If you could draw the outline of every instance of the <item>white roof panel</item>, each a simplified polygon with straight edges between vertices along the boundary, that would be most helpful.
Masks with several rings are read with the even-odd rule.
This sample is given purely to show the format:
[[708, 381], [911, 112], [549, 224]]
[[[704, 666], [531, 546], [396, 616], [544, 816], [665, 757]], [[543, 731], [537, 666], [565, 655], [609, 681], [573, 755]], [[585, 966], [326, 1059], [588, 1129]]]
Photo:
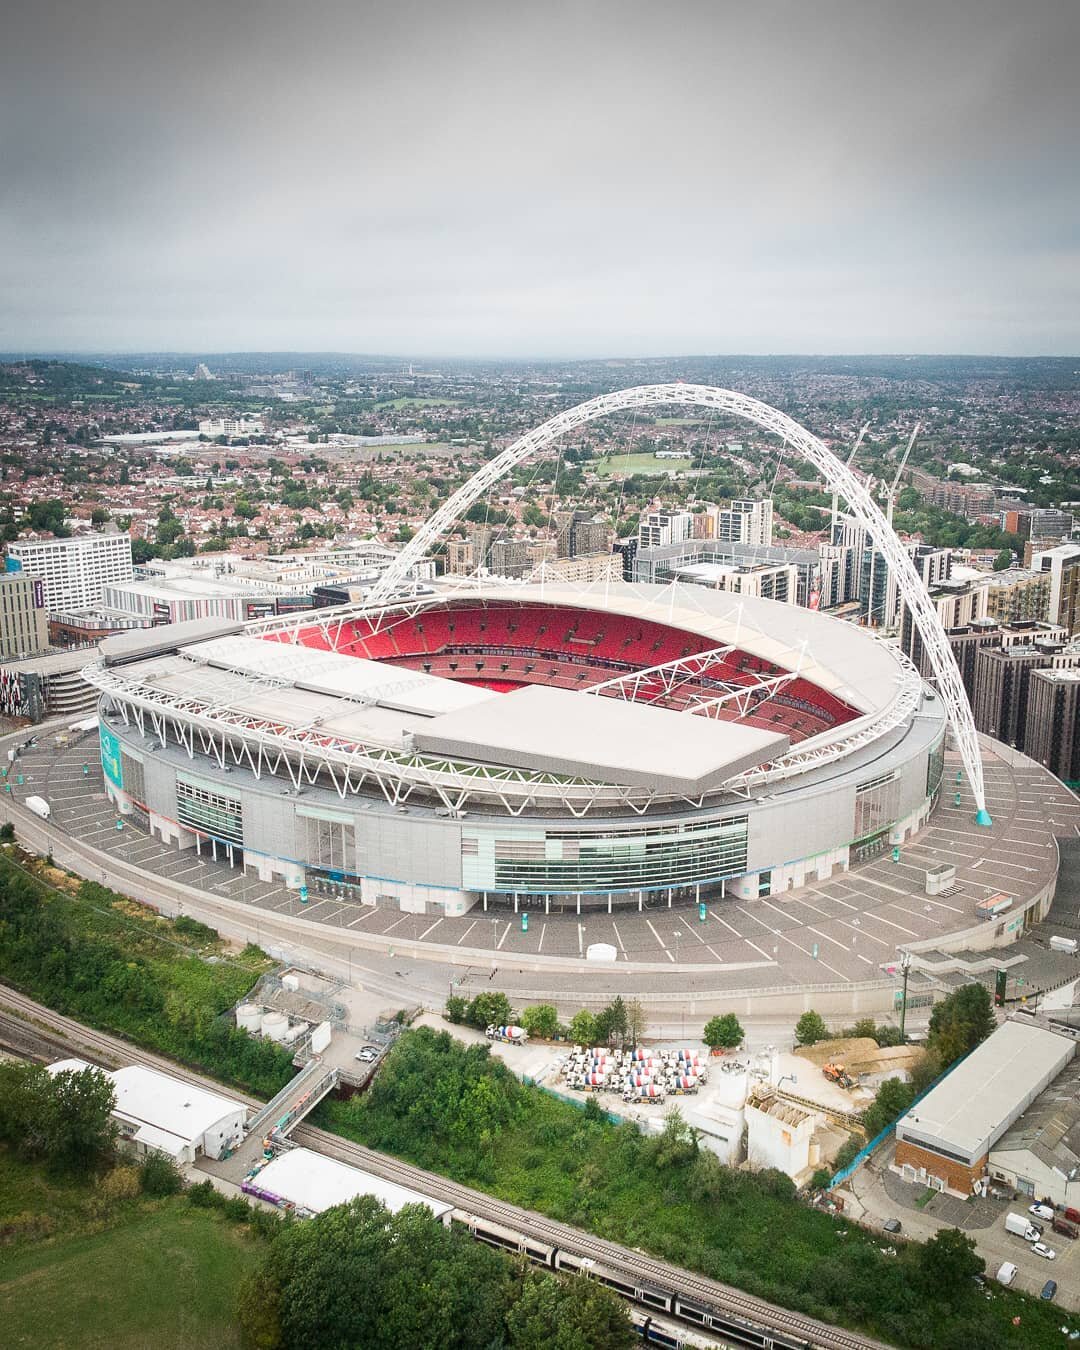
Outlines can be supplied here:
[[417, 724], [413, 738], [419, 750], [634, 786], [653, 787], [662, 792], [684, 792], [692, 795], [711, 790], [736, 773], [785, 753], [790, 742], [786, 736], [736, 723], [567, 690], [533, 685], [488, 698], [475, 706]]
[[237, 634], [187, 647], [186, 655], [214, 667], [283, 679], [295, 687], [428, 716], [472, 705], [492, 696], [489, 691], [424, 673], [349, 655]]
[[132, 1065], [118, 1069], [110, 1074], [115, 1088], [117, 1113], [192, 1143], [197, 1143], [206, 1132], [225, 1118], [240, 1114], [242, 1118], [247, 1113], [242, 1104], [140, 1065]]
[[382, 1179], [330, 1157], [302, 1148], [295, 1148], [282, 1153], [259, 1171], [253, 1181], [257, 1187], [312, 1213], [318, 1213], [362, 1195], [370, 1195], [382, 1202], [391, 1212], [396, 1213], [407, 1204], [424, 1204], [439, 1218], [452, 1211], [452, 1206]]
[[921, 1141], [978, 1158], [984, 1153], [1073, 1057], [1076, 1043], [1046, 1029], [1006, 1021], [954, 1069], [897, 1123], [898, 1137]]

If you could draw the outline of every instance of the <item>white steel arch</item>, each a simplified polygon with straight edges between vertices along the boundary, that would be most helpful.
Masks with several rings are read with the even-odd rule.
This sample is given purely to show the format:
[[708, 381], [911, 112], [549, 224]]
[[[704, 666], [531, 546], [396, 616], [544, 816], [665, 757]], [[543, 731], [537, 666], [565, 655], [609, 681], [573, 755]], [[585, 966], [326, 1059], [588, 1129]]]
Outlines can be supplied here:
[[981, 757], [970, 705], [951, 648], [925, 587], [888, 521], [859, 479], [824, 443], [783, 412], [744, 394], [713, 387], [676, 383], [632, 387], [589, 400], [555, 416], [518, 439], [487, 464], [442, 504], [409, 542], [371, 590], [365, 608], [373, 608], [388, 600], [407, 578], [409, 571], [483, 493], [529, 456], [540, 451], [566, 433], [606, 415], [630, 409], [676, 405], [692, 405], [743, 418], [782, 438], [824, 475], [829, 489], [840, 495], [892, 569], [901, 596], [913, 614], [951, 724], [976, 803], [978, 824], [992, 824], [986, 806]]

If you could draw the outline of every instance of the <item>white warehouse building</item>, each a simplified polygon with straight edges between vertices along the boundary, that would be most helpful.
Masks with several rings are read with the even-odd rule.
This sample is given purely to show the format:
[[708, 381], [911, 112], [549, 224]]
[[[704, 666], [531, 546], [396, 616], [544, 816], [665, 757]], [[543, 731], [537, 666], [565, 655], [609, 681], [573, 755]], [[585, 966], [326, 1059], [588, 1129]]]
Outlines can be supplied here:
[[[122, 1141], [135, 1153], [161, 1152], [179, 1164], [192, 1163], [199, 1154], [218, 1160], [243, 1140], [247, 1109], [243, 1104], [139, 1064], [112, 1071], [98, 1070], [111, 1080], [117, 1097], [113, 1113]], [[78, 1058], [61, 1060], [47, 1067], [51, 1075], [67, 1071], [78, 1072], [95, 1067]]]

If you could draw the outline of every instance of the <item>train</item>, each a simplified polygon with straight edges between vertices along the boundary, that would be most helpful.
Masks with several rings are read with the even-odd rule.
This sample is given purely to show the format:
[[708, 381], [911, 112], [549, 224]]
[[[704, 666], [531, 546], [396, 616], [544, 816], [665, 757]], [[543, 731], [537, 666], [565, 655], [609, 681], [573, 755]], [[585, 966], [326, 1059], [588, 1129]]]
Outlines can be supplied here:
[[[812, 1342], [749, 1321], [714, 1305], [638, 1279], [604, 1263], [584, 1256], [459, 1209], [451, 1212], [451, 1223], [468, 1231], [474, 1239], [497, 1249], [519, 1255], [542, 1268], [592, 1279], [612, 1289], [632, 1304], [646, 1310], [645, 1324], [661, 1314], [691, 1325], [704, 1333], [713, 1333], [727, 1343], [759, 1350], [812, 1350]], [[661, 1323], [656, 1322], [650, 1339], [649, 1328], [636, 1320], [641, 1337], [649, 1343], [673, 1347], [709, 1345], [709, 1340], [700, 1338], [662, 1339], [666, 1334]]]

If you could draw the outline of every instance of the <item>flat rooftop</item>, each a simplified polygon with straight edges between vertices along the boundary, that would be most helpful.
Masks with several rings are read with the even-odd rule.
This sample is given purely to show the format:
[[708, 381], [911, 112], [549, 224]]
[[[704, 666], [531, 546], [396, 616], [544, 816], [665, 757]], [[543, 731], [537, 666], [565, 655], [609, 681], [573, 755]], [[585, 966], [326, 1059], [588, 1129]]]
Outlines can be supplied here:
[[408, 1204], [423, 1204], [439, 1219], [450, 1213], [452, 1206], [380, 1178], [332, 1158], [303, 1148], [286, 1150], [260, 1170], [252, 1180], [255, 1187], [312, 1213], [319, 1213], [363, 1195], [373, 1196], [395, 1214]]
[[656, 787], [659, 791], [694, 794], [712, 790], [737, 773], [785, 753], [790, 743], [787, 736], [739, 724], [568, 690], [531, 685], [436, 718], [417, 728], [412, 735], [419, 750], [633, 786]]
[[960, 1154], [973, 1161], [983, 1155], [1073, 1058], [1076, 1043], [1045, 1029], [1008, 1021], [998, 1028], [897, 1123], [897, 1137]]

